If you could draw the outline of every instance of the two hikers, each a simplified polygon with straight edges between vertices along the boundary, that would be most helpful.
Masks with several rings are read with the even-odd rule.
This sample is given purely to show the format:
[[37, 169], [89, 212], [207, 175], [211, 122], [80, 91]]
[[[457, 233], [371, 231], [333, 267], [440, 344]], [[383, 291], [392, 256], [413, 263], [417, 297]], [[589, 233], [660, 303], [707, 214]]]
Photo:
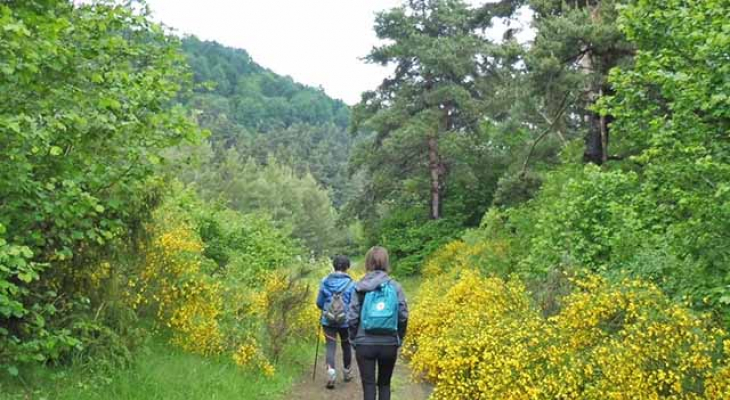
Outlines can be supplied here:
[[[356, 358], [362, 383], [364, 400], [375, 400], [377, 395], [380, 400], [390, 400], [390, 385], [392, 374], [397, 360], [398, 350], [406, 334], [408, 318], [407, 302], [402, 288], [399, 283], [389, 276], [390, 268], [389, 257], [386, 249], [375, 246], [368, 251], [365, 261], [366, 275], [349, 290], [346, 322], [349, 339], [342, 339], [343, 354], [349, 361], [345, 348], [347, 343], [351, 343], [356, 352]], [[330, 382], [330, 368], [334, 370], [334, 363], [330, 364], [330, 338], [328, 334], [327, 340], [328, 388], [334, 386], [334, 379]], [[334, 273], [323, 280], [320, 290], [320, 297], [326, 297], [325, 281]], [[326, 300], [320, 308], [323, 309], [323, 321], [329, 309]], [[335, 344], [332, 343], [333, 355], [333, 361]], [[345, 361], [346, 369], [350, 362]]]

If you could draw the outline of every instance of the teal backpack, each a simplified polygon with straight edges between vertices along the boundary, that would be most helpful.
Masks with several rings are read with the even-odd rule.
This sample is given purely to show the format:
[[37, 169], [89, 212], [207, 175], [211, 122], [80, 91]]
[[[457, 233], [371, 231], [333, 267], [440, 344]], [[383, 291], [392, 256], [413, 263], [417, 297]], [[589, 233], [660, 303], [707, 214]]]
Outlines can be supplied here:
[[387, 281], [374, 290], [366, 293], [362, 307], [361, 322], [363, 329], [366, 333], [378, 335], [387, 335], [397, 333], [398, 323], [398, 312], [399, 304], [397, 292], [394, 286], [388, 281]]

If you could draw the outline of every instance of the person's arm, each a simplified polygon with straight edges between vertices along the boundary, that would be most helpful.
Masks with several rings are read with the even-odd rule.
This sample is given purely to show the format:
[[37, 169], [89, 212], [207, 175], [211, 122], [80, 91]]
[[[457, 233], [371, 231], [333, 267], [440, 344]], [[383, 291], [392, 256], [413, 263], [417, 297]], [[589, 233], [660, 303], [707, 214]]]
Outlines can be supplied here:
[[407, 331], [408, 319], [409, 315], [406, 297], [404, 292], [400, 284], [398, 284], [398, 291], [397, 289], [399, 306], [398, 313], [398, 335], [402, 342], [405, 338]]
[[347, 314], [348, 331], [350, 340], [350, 342], [354, 344], [354, 340], [357, 334], [360, 322], [360, 313], [361, 307], [359, 295], [357, 291], [353, 288], [351, 295], [351, 299], [349, 308]]

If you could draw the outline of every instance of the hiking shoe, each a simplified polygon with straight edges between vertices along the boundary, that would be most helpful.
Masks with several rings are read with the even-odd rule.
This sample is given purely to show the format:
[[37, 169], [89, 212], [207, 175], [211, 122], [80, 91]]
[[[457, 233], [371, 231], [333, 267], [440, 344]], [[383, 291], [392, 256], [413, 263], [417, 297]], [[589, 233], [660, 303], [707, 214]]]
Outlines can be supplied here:
[[336, 370], [332, 368], [328, 368], [327, 373], [327, 381], [326, 388], [331, 389], [335, 388], [336, 374]]
[[345, 368], [344, 370], [343, 368], [343, 373], [344, 381], [346, 382], [350, 382], [353, 378], [352, 374], [352, 370], [350, 369]]

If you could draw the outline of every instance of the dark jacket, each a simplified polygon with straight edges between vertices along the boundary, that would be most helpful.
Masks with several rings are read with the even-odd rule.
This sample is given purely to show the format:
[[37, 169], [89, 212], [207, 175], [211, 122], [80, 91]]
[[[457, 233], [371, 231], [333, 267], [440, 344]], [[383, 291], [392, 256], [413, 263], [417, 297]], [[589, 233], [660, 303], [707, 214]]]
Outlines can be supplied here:
[[[408, 311], [406, 297], [400, 284], [389, 277], [388, 273], [381, 271], [372, 271], [365, 275], [355, 286], [355, 294], [352, 298], [348, 313], [349, 334], [351, 343], [355, 345], [393, 345], [400, 346], [406, 334], [408, 318]], [[398, 332], [391, 335], [374, 335], [366, 333], [360, 325], [360, 321], [361, 305], [366, 293], [375, 289], [389, 279], [397, 292], [399, 304], [398, 317]]]
[[[324, 278], [321, 283], [317, 299], [317, 306], [320, 310], [324, 310], [331, 300], [334, 293], [342, 293], [346, 308], [346, 310], [351, 301], [353, 294], [355, 285], [353, 280], [346, 272], [335, 271]], [[330, 326], [329, 322], [328, 322], [322, 313], [321, 320], [322, 325], [326, 326]], [[347, 328], [348, 326], [347, 321], [340, 326], [333, 326], [339, 328]]]

